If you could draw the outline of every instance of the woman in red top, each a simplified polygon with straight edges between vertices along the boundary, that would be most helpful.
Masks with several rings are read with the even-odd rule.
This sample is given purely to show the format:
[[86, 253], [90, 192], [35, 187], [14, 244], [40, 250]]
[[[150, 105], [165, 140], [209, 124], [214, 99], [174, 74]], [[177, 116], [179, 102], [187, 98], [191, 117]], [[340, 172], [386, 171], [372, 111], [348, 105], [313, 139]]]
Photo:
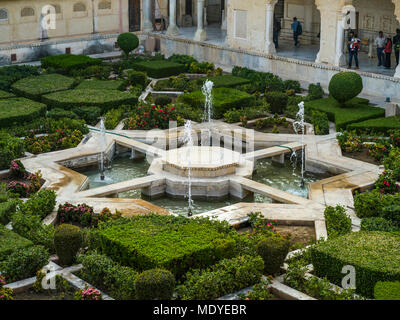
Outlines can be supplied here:
[[388, 36], [386, 40], [385, 47], [384, 46], [385, 60], [385, 67], [386, 69], [390, 69], [391, 67], [391, 62], [392, 44], [392, 40], [390, 36]]

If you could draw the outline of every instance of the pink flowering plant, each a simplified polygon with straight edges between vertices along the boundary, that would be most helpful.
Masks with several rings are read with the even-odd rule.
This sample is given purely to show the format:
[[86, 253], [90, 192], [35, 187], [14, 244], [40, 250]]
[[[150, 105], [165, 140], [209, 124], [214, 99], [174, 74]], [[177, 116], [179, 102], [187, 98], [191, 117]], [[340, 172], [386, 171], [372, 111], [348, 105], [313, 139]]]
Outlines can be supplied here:
[[74, 297], [76, 301], [77, 300], [103, 300], [102, 295], [100, 291], [92, 287], [85, 287], [85, 288], [80, 290], [76, 292]]
[[27, 173], [25, 168], [21, 161], [19, 160], [13, 160], [11, 161], [10, 172], [12, 177], [17, 178], [23, 178], [25, 177]]
[[59, 206], [57, 214], [60, 223], [78, 223], [85, 227], [97, 225], [98, 221], [98, 217], [94, 214], [93, 208], [85, 204], [79, 204], [76, 206], [68, 202], [67, 202]]
[[382, 172], [382, 173], [379, 177], [375, 185], [379, 190], [381, 194], [394, 194], [399, 192], [400, 191], [400, 187], [399, 185], [394, 178], [393, 172], [391, 170], [387, 170]]
[[4, 277], [5, 276], [0, 275], [0, 301], [5, 300], [13, 300], [13, 291], [11, 288], [3, 287], [6, 285], [6, 281]]
[[15, 181], [10, 181], [6, 186], [6, 190], [11, 193], [16, 194], [18, 194], [20, 198], [25, 198], [30, 196], [31, 190], [30, 185], [27, 184], [23, 182]]

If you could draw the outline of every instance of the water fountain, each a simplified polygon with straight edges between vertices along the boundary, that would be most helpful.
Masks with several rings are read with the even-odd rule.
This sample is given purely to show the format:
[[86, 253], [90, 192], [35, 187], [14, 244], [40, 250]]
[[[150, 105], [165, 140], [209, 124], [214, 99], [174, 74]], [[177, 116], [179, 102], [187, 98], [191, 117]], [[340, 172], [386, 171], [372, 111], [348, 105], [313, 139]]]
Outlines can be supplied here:
[[183, 141], [187, 148], [186, 151], [187, 172], [188, 174], [188, 216], [192, 216], [193, 203], [192, 196], [192, 191], [191, 170], [191, 155], [193, 144], [192, 129], [192, 125], [190, 120], [188, 120], [185, 124], [184, 138]]
[[105, 119], [106, 118], [102, 117], [100, 119], [100, 147], [101, 151], [100, 162], [100, 178], [103, 182], [105, 179], [105, 174], [104, 157], [104, 153], [106, 145], [105, 136]]
[[302, 179], [301, 183], [301, 187], [305, 187], [304, 174], [304, 161], [305, 152], [304, 145], [305, 125], [305, 119], [304, 121], [305, 114], [304, 103], [302, 100], [302, 102], [298, 104], [299, 108], [299, 110], [297, 114], [296, 115], [296, 120], [293, 124], [294, 129], [296, 133], [300, 133], [298, 132], [301, 131], [301, 142], [302, 146], [301, 165], [301, 175]]
[[202, 92], [205, 98], [204, 115], [204, 121], [210, 123], [211, 123], [212, 119], [213, 110], [212, 91], [214, 84], [212, 81], [208, 80], [207, 79], [202, 88]]

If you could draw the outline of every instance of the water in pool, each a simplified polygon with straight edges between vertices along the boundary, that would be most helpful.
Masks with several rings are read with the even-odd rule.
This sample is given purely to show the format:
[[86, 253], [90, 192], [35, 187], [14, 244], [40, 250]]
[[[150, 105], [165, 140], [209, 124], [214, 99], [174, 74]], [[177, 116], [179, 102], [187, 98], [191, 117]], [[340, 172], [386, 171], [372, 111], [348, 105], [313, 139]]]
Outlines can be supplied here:
[[[283, 166], [273, 164], [270, 159], [258, 161], [256, 170], [253, 175], [253, 180], [296, 195], [304, 197], [308, 197], [308, 184], [321, 179], [321, 176], [306, 172], [305, 175], [305, 187], [301, 188], [301, 174], [299, 166], [294, 171], [291, 162], [286, 160]], [[115, 158], [111, 169], [105, 171], [106, 179], [101, 182], [98, 168], [94, 168], [86, 170], [78, 170], [89, 178], [89, 188], [95, 188], [132, 179], [146, 176], [149, 165], [145, 159], [141, 160], [131, 160], [128, 156]], [[240, 202], [270, 203], [271, 199], [256, 193], [255, 195], [242, 200], [234, 198], [228, 198], [221, 200], [212, 201], [195, 199], [192, 212], [197, 214], [227, 206]], [[178, 214], [187, 214], [187, 199], [177, 199], [168, 197], [157, 198], [149, 201], [156, 205]], [[138, 189], [118, 194], [120, 198], [142, 199], [148, 200]]]

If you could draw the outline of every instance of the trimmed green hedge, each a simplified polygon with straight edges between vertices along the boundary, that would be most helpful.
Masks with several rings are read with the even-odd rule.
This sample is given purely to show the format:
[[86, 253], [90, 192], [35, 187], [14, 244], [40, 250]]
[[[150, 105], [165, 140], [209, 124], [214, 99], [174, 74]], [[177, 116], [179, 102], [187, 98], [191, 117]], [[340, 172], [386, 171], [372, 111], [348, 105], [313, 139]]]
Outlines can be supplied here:
[[11, 253], [18, 249], [33, 246], [33, 244], [31, 241], [24, 238], [20, 236], [14, 232], [8, 229], [2, 225], [0, 225], [0, 261], [2, 261], [6, 259]]
[[31, 121], [39, 118], [44, 115], [46, 111], [46, 107], [44, 104], [21, 97], [6, 99], [0, 100], [0, 128], [11, 127], [11, 126], [20, 125], [25, 122]]
[[315, 274], [319, 277], [326, 277], [333, 283], [340, 286], [343, 278], [342, 268], [347, 265], [354, 266], [356, 271], [356, 292], [366, 297], [373, 297], [374, 287], [378, 281], [396, 281], [400, 280], [400, 236], [392, 233], [380, 232], [371, 232], [359, 231], [361, 232], [350, 233], [340, 237], [317, 244], [311, 248], [311, 253]]
[[330, 95], [338, 101], [342, 106], [347, 101], [352, 99], [362, 92], [363, 88], [363, 84], [361, 76], [355, 72], [339, 72], [332, 77], [329, 84], [329, 91]]
[[11, 200], [4, 202], [0, 203], [0, 224], [6, 224], [10, 221], [10, 217], [11, 213], [15, 212], [17, 203], [13, 200]]
[[102, 250], [105, 254], [121, 264], [130, 266], [141, 271], [156, 268], [168, 269], [177, 277], [181, 276], [191, 268], [201, 268], [206, 267], [221, 259], [234, 256], [235, 240], [227, 234], [222, 233], [209, 222], [181, 217], [151, 215], [134, 217], [130, 220], [126, 219], [117, 221], [99, 232]]
[[108, 90], [121, 90], [125, 87], [125, 82], [122, 80], [103, 80], [94, 79], [90, 80], [85, 80], [79, 84], [76, 88], [77, 89], [89, 89]]
[[400, 300], [400, 281], [395, 281], [397, 282], [379, 282], [375, 285], [374, 292], [374, 296], [376, 300]]
[[110, 109], [122, 105], [135, 105], [138, 101], [137, 97], [129, 93], [116, 90], [107, 90], [85, 89], [76, 89], [49, 94], [42, 97], [42, 101], [52, 108], [63, 108], [68, 110], [81, 106], [91, 106], [100, 107], [104, 113], [105, 112]]
[[164, 60], [155, 60], [151, 61], [145, 61], [137, 62], [132, 65], [135, 70], [146, 72], [149, 77], [156, 78], [163, 78], [171, 76], [180, 74], [185, 72], [185, 66], [181, 64], [168, 61]]
[[71, 89], [75, 84], [77, 80], [58, 74], [45, 74], [38, 76], [33, 76], [26, 78], [20, 80], [14, 83], [11, 88], [16, 94], [30, 99], [36, 100], [40, 100], [41, 96], [45, 94], [66, 90]]
[[363, 133], [366, 132], [371, 133], [371, 132], [383, 134], [388, 134], [390, 130], [400, 130], [400, 116], [392, 116], [392, 117], [373, 119], [351, 124], [348, 126], [348, 130], [355, 130], [359, 133]]
[[61, 55], [51, 56], [41, 58], [41, 66], [45, 69], [49, 68], [53, 68], [58, 70], [64, 73], [68, 73], [75, 69], [83, 69], [93, 65], [100, 65], [103, 63], [102, 60], [93, 58], [84, 55], [62, 54]]
[[[236, 89], [228, 88], [217, 88], [212, 91], [213, 97], [213, 118], [215, 119], [222, 118], [225, 112], [232, 109], [240, 109], [250, 107], [254, 105], [256, 101], [255, 97], [245, 92]], [[185, 94], [178, 96], [178, 101], [188, 104], [193, 108], [198, 109], [204, 109], [204, 97], [201, 91], [197, 91]]]
[[6, 91], [0, 90], [0, 99], [6, 99], [15, 97], [16, 96], [12, 93]]
[[331, 97], [327, 98], [321, 99], [306, 102], [306, 108], [313, 110], [317, 110], [326, 113], [330, 121], [335, 122], [336, 128], [338, 130], [342, 129], [346, 129], [348, 125], [370, 119], [380, 118], [385, 117], [385, 110], [381, 108], [369, 106], [364, 103], [368, 100], [360, 100], [356, 98], [350, 101], [346, 104], [346, 108], [340, 107], [340, 103]]
[[219, 75], [221, 76], [208, 77], [204, 77], [197, 80], [197, 84], [203, 85], [206, 80], [211, 80], [214, 84], [214, 88], [219, 88], [223, 87], [228, 88], [232, 88], [237, 86], [244, 85], [250, 83], [250, 80], [244, 78], [231, 75]]

